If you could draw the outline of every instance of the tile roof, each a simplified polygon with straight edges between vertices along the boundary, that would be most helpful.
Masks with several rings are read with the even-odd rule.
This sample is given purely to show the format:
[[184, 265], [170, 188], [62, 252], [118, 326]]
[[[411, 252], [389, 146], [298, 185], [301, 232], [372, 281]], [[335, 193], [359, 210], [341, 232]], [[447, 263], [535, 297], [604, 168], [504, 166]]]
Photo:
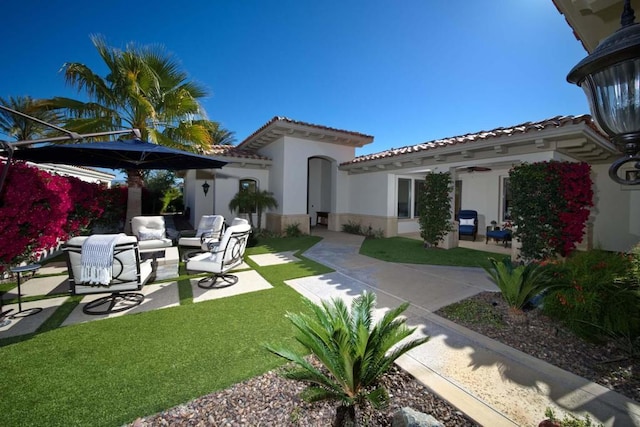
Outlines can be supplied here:
[[326, 126], [313, 124], [301, 121], [294, 120], [286, 117], [280, 116], [275, 116], [261, 127], [242, 141], [238, 146], [241, 147], [246, 143], [250, 141], [271, 125], [277, 122], [283, 122], [288, 124], [304, 126], [314, 128], [319, 130], [337, 132], [343, 133], [349, 135], [356, 136], [354, 137], [373, 139], [373, 136], [353, 131], [349, 131], [330, 127]]
[[228, 157], [244, 159], [265, 160], [272, 160], [267, 157], [262, 156], [252, 151], [240, 148], [238, 146], [226, 145], [213, 145], [210, 150], [206, 153], [207, 155]]
[[566, 125], [583, 123], [600, 133], [589, 114], [574, 116], [558, 116], [548, 119], [536, 122], [527, 122], [509, 127], [502, 127], [487, 131], [483, 131], [431, 141], [399, 148], [393, 148], [377, 153], [359, 156], [348, 162], [342, 163], [342, 165], [350, 165], [370, 161], [394, 157], [411, 153], [415, 153], [459, 144], [463, 144], [503, 137], [508, 137], [546, 129], [551, 127], [558, 128]]

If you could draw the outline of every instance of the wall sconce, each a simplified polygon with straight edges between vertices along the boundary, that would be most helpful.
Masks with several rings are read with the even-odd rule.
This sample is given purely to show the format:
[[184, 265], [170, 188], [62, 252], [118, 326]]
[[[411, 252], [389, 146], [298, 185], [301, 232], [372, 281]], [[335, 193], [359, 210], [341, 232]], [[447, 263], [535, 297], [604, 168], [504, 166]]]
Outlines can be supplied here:
[[206, 182], [202, 184], [202, 187], [205, 197], [207, 196], [210, 186], [208, 183], [209, 182], [204, 181]]
[[[617, 183], [629, 185], [639, 185], [640, 157], [640, 24], [635, 23], [635, 15], [629, 0], [625, 0], [621, 20], [621, 28], [600, 43], [594, 51], [575, 66], [566, 77], [568, 81], [582, 87], [588, 99], [593, 118], [598, 126], [625, 156], [613, 162], [609, 170], [609, 176]], [[630, 163], [636, 173], [619, 176], [618, 172], [625, 163]]]

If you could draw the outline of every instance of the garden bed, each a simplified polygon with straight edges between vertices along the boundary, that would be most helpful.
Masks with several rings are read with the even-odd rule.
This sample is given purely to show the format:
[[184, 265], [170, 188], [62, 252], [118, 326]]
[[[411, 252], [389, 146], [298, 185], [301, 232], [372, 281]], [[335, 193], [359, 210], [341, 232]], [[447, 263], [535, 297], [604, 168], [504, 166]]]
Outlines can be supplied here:
[[640, 403], [640, 361], [636, 358], [629, 358], [628, 354], [611, 342], [600, 345], [584, 341], [568, 330], [558, 322], [544, 315], [538, 310], [525, 311], [523, 324], [508, 322], [508, 307], [499, 293], [484, 292], [460, 302], [438, 310], [437, 314], [490, 338], [613, 390]]

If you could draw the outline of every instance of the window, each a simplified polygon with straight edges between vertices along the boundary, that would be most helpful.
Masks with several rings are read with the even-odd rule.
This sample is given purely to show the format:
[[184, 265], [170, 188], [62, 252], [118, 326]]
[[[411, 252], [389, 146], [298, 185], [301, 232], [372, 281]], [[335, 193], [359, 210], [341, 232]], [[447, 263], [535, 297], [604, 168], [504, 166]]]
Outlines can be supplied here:
[[397, 192], [398, 196], [397, 209], [397, 214], [398, 218], [410, 218], [411, 196], [411, 188], [412, 180], [410, 179], [398, 178], [398, 188]]
[[511, 220], [512, 196], [509, 179], [510, 178], [506, 177], [502, 179], [502, 221]]
[[[257, 191], [257, 181], [254, 179], [241, 179], [239, 182], [239, 191], [245, 190], [254, 193]], [[251, 212], [248, 211], [248, 209], [240, 209], [239, 212], [244, 214], [251, 213], [256, 213], [257, 211], [255, 205], [251, 210]]]

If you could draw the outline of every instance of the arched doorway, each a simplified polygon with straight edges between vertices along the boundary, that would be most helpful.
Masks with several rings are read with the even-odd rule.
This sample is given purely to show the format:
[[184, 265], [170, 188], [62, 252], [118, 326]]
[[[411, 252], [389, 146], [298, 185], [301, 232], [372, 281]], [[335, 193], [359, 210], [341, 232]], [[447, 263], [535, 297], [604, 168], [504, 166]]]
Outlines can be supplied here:
[[333, 198], [335, 182], [333, 167], [334, 162], [330, 159], [323, 157], [315, 156], [308, 158], [308, 165], [307, 169], [308, 173], [307, 182], [307, 212], [311, 219], [311, 226], [321, 225], [328, 226], [328, 215], [334, 208]]

